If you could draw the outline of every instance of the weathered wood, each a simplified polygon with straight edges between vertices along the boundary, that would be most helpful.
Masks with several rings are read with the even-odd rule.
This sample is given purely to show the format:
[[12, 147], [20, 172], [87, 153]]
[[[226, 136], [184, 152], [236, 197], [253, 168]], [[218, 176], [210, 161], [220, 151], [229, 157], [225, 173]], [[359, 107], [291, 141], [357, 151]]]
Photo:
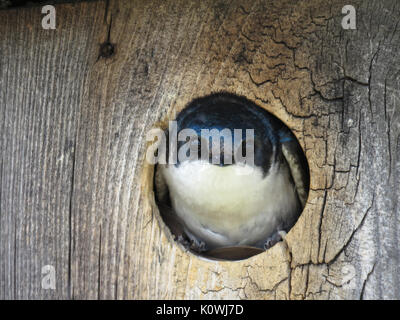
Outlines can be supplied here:
[[[97, 58], [98, 45], [107, 29], [100, 28], [104, 22], [104, 3], [58, 6], [57, 30], [43, 30], [41, 26], [41, 8], [1, 11], [0, 16], [0, 82], [1, 164], [0, 171], [1, 183], [0, 206], [0, 298], [25, 299], [71, 298], [69, 281], [73, 231], [71, 227], [73, 185], [74, 181], [74, 165], [76, 153], [76, 140], [85, 92], [93, 65]], [[46, 265], [54, 265], [56, 272], [56, 290], [45, 290], [41, 289], [42, 269]]]
[[[357, 30], [342, 30], [340, 12], [346, 1], [204, 1], [121, 1], [57, 5], [57, 30], [41, 30], [41, 12], [36, 8], [0, 12], [0, 121], [1, 125], [0, 210], [0, 298], [64, 299], [205, 298], [319, 299], [324, 298], [400, 298], [399, 198], [400, 168], [400, 113], [399, 2], [394, 0], [378, 1], [352, 1], [357, 11]], [[308, 157], [311, 173], [311, 189], [305, 210], [285, 242], [279, 243], [267, 252], [239, 262], [220, 262], [204, 260], [184, 251], [174, 243], [159, 216], [152, 190], [152, 167], [144, 162], [146, 132], [157, 122], [172, 117], [193, 98], [221, 89], [247, 96], [283, 120], [296, 134]], [[56, 290], [41, 289], [41, 267], [50, 264], [56, 269]], [[99, 56], [100, 45], [108, 40], [114, 47], [114, 54], [107, 58]]]

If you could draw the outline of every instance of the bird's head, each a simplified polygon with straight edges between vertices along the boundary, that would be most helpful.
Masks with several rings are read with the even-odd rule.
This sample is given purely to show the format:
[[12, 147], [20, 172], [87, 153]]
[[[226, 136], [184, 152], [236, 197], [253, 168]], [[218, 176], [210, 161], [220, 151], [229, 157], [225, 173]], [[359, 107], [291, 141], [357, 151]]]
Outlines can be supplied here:
[[279, 125], [269, 113], [245, 98], [227, 93], [217, 93], [193, 101], [176, 117], [177, 134], [177, 166], [186, 161], [205, 161], [220, 166], [227, 166], [233, 164], [246, 164], [260, 168], [265, 175], [274, 161], [279, 147], [279, 136], [278, 131]]

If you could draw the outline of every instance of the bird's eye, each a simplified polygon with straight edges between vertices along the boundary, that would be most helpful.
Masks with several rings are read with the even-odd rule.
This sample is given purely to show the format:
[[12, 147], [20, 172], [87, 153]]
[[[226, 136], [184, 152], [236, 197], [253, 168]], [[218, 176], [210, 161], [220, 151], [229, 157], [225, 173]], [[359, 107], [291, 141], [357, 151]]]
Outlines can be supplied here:
[[199, 143], [197, 137], [190, 137], [189, 141], [188, 139], [188, 144], [189, 148], [186, 151], [186, 155], [188, 159], [193, 160], [197, 160], [198, 150], [198, 145]]
[[195, 150], [199, 149], [201, 144], [198, 138], [196, 138], [192, 140], [190, 144], [190, 147], [194, 149], [191, 150]]

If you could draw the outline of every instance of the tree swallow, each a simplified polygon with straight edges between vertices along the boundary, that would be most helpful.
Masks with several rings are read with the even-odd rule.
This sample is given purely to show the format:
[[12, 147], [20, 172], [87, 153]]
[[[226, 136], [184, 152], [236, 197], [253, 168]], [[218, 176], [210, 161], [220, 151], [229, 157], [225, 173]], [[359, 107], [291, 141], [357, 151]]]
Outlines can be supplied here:
[[[234, 248], [258, 248], [262, 250], [268, 249], [283, 237], [296, 222], [305, 204], [308, 195], [309, 181], [309, 174], [307, 162], [301, 147], [292, 132], [277, 118], [261, 107], [243, 97], [224, 92], [220, 92], [194, 100], [180, 112], [176, 119], [176, 138], [170, 131], [167, 135], [167, 147], [163, 149], [168, 158], [167, 163], [156, 165], [155, 182], [156, 199], [162, 214], [168, 225], [175, 224], [172, 231], [180, 241], [196, 252], [205, 253], [220, 252], [225, 247], [229, 253]], [[176, 139], [176, 148], [171, 147]]]

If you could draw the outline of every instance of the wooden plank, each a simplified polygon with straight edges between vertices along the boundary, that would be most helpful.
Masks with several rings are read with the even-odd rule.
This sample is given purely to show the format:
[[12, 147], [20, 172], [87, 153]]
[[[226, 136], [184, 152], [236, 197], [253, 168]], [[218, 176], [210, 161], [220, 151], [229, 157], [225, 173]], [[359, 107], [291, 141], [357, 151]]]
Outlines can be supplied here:
[[[100, 2], [92, 4], [66, 5], [58, 7], [57, 30], [42, 30], [40, 8], [0, 11], [0, 72], [1, 148], [0, 253], [0, 297], [10, 299], [57, 299], [70, 297], [69, 286], [71, 238], [70, 230], [71, 198], [76, 139], [85, 87], [92, 65], [97, 57], [99, 40], [105, 31], [101, 29], [104, 19], [105, 4]], [[56, 290], [42, 290], [42, 267], [46, 265], [53, 265], [56, 271]]]
[[[217, 298], [308, 299], [333, 298], [400, 298], [400, 277], [398, 185], [400, 181], [399, 60], [400, 31], [397, 26], [400, 7], [396, 1], [354, 1], [357, 12], [357, 30], [342, 30], [341, 23], [343, 2], [300, 1], [294, 6], [292, 1], [145, 1], [116, 1], [57, 6], [57, 31], [41, 30], [39, 8], [0, 12], [0, 109], [1, 132], [0, 255], [0, 298], [69, 299]], [[311, 190], [305, 211], [284, 242], [264, 253], [240, 262], [218, 262], [204, 260], [184, 251], [174, 243], [159, 216], [152, 194], [152, 167], [144, 162], [145, 134], [157, 122], [173, 116], [193, 98], [219, 90], [226, 90], [247, 96], [279, 117], [294, 130], [307, 154], [311, 171]], [[41, 268], [48, 263], [56, 269], [56, 290], [41, 289]], [[114, 54], [107, 58], [99, 57], [99, 46], [106, 41], [114, 45]]]

